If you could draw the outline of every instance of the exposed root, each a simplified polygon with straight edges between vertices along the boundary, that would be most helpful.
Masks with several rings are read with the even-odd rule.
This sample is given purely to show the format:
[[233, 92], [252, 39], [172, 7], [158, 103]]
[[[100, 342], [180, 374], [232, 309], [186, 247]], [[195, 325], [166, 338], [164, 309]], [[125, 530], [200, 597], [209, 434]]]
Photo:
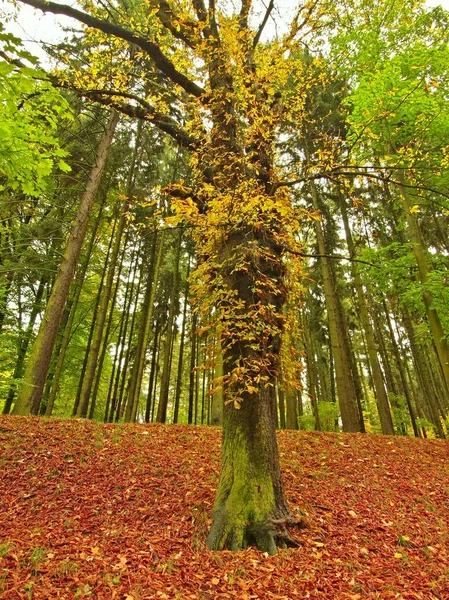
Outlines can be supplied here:
[[207, 547], [212, 550], [220, 550], [227, 549], [233, 551], [242, 550], [250, 546], [255, 546], [262, 552], [266, 552], [271, 555], [277, 554], [277, 548], [295, 548], [300, 545], [299, 541], [293, 537], [287, 528], [293, 526], [300, 528], [304, 526], [302, 521], [290, 515], [279, 519], [271, 519], [261, 522], [255, 522], [249, 521], [245, 523], [236, 522], [232, 523], [226, 517], [224, 511], [217, 513], [207, 539]]

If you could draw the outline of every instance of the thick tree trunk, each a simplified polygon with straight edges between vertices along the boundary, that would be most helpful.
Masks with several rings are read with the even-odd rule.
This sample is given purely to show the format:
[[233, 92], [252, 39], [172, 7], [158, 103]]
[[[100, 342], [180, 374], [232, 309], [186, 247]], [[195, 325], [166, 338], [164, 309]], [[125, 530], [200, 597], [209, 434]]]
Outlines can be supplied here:
[[100, 184], [102, 174], [118, 120], [118, 114], [114, 112], [111, 116], [106, 130], [99, 144], [96, 156], [96, 163], [90, 172], [88, 180], [66, 247], [41, 324], [38, 335], [34, 343], [25, 373], [21, 389], [13, 410], [13, 414], [38, 414], [46, 377], [64, 307], [68, 296], [88, 224], [94, 200]]
[[286, 529], [288, 525], [297, 523], [287, 504], [282, 487], [275, 427], [275, 390], [273, 386], [266, 386], [260, 389], [259, 394], [244, 399], [240, 409], [235, 409], [232, 404], [225, 405], [224, 410], [221, 474], [213, 514], [213, 524], [207, 539], [207, 544], [210, 549], [223, 549], [238, 550], [254, 544], [261, 550], [275, 555], [278, 546], [289, 545], [297, 545]]

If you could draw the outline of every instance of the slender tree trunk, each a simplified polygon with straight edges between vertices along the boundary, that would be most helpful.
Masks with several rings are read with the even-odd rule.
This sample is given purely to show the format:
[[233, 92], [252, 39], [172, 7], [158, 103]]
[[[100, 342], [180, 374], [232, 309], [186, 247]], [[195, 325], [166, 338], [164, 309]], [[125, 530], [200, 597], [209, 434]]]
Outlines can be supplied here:
[[189, 289], [189, 285], [188, 280], [190, 272], [190, 256], [187, 267], [185, 290], [183, 305], [183, 311], [181, 331], [177, 375], [174, 407], [173, 422], [174, 424], [178, 423], [181, 393], [184, 362], [184, 351], [186, 330], [187, 312]]
[[[415, 437], [421, 437], [416, 420], [416, 415], [410, 391], [404, 370], [403, 360], [399, 348], [393, 328], [385, 298], [382, 298], [383, 305], [385, 314], [387, 318], [387, 324], [392, 344], [393, 353], [397, 369], [399, 373], [403, 391], [411, 421]], [[396, 320], [396, 331], [398, 326]], [[404, 357], [404, 362], [407, 360]]]
[[[429, 290], [425, 290], [422, 295], [431, 332], [434, 341], [444, 378], [447, 390], [449, 390], [449, 345], [442, 326], [438, 312], [433, 306], [433, 296]], [[418, 222], [414, 214], [411, 212], [412, 204], [408, 196], [407, 190], [402, 184], [399, 188], [406, 216], [407, 224], [413, 251], [418, 269], [419, 279], [424, 286], [427, 283], [429, 270], [424, 246]], [[403, 174], [399, 175], [403, 180]]]
[[27, 328], [20, 340], [17, 359], [12, 380], [3, 410], [3, 414], [9, 414], [11, 407], [13, 403], [17, 387], [17, 381], [20, 380], [23, 374], [26, 355], [31, 339], [36, 319], [42, 308], [42, 300], [47, 282], [46, 276], [43, 276], [40, 281], [36, 294], [34, 303], [31, 311]]
[[[116, 386], [114, 393], [113, 406], [116, 407], [116, 413], [115, 420], [118, 421], [122, 416], [124, 412], [124, 408], [123, 404], [126, 385], [128, 378], [128, 367], [132, 359], [132, 356], [134, 352], [134, 335], [140, 292], [143, 276], [143, 262], [136, 291], [136, 296], [134, 308], [132, 315], [126, 351], [124, 354], [123, 366], [117, 377]], [[120, 364], [123, 363], [121, 359]]]
[[146, 290], [142, 306], [140, 327], [135, 358], [131, 372], [125, 416], [125, 422], [133, 422], [136, 417], [140, 396], [141, 384], [145, 366], [147, 352], [153, 321], [153, 317], [156, 294], [158, 283], [164, 248], [165, 236], [165, 231], [162, 232], [154, 242], [153, 247], [154, 252], [152, 261], [153, 267], [148, 275]]
[[423, 401], [423, 407], [427, 407], [427, 417], [434, 427], [437, 437], [445, 438], [444, 432], [438, 412], [437, 406], [429, 384], [429, 379], [421, 348], [417, 342], [412, 320], [405, 310], [403, 313], [403, 323], [408, 335], [414, 361], [415, 367], [421, 390], [421, 397]]
[[281, 389], [278, 382], [276, 383], [277, 397], [277, 408], [279, 417], [279, 421], [280, 429], [286, 429], [286, 422], [285, 401], [285, 397], [284, 390]]
[[[385, 435], [394, 435], [394, 427], [387, 394], [384, 384], [381, 368], [378, 356], [378, 352], [366, 302], [361, 278], [355, 262], [351, 262], [351, 269], [357, 296], [360, 318], [365, 335], [367, 350], [373, 381], [375, 395], [382, 431]], [[353, 240], [344, 198], [340, 195], [340, 205], [345, 231], [345, 235], [351, 259], [355, 257], [355, 253]]]
[[72, 329], [78, 304], [88, 268], [89, 263], [103, 212], [105, 197], [104, 197], [94, 224], [92, 230], [85, 255], [79, 272], [73, 283], [75, 289], [72, 288], [71, 297], [67, 303], [65, 309], [66, 315], [62, 317], [63, 330], [59, 330], [60, 339], [57, 341], [52, 359], [55, 363], [53, 372], [49, 374], [46, 384], [48, 391], [44, 394], [45, 416], [51, 416], [56, 398], [59, 391], [60, 383], [67, 351], [71, 336]]
[[216, 339], [216, 355], [217, 353], [214, 377], [217, 381], [216, 386], [219, 385], [212, 396], [211, 415], [211, 424], [214, 426], [222, 426], [223, 422], [223, 405], [224, 401], [223, 384], [223, 354], [220, 339]]
[[[324, 290], [329, 322], [329, 332], [335, 366], [335, 374], [338, 399], [344, 432], [360, 432], [362, 428], [355, 387], [352, 372], [352, 366], [345, 341], [347, 332], [343, 330], [340, 318], [340, 312], [337, 305], [338, 301], [337, 291], [330, 264], [329, 259], [324, 256], [320, 259], [322, 269]], [[326, 245], [321, 221], [314, 221], [319, 254], [326, 255]], [[312, 180], [309, 185], [314, 207], [320, 211], [320, 205], [317, 190]]]
[[[128, 325], [131, 312], [131, 308], [135, 283], [135, 277], [137, 270], [137, 264], [139, 261], [139, 252], [137, 249], [131, 256], [131, 277], [127, 279], [122, 314], [121, 312], [120, 326], [109, 386], [104, 418], [105, 422], [112, 422], [116, 407], [117, 393], [120, 378], [121, 366], [125, 350], [127, 335]], [[122, 263], [125, 257], [128, 235], [123, 248]], [[142, 263], [139, 283], [141, 278], [143, 266], [143, 261]]]
[[179, 230], [177, 240], [173, 275], [172, 292], [167, 323], [166, 337], [164, 343], [163, 361], [160, 394], [156, 421], [162, 423], [166, 423], [169, 392], [171, 352], [174, 329], [176, 313], [176, 308], [179, 298], [179, 266], [181, 249], [182, 235], [181, 229]]
[[[152, 408], [154, 405], [155, 396], [154, 391], [156, 376], [157, 365], [158, 351], [160, 332], [160, 322], [158, 318], [156, 321], [152, 350], [152, 355], [150, 372], [148, 388], [146, 408], [145, 417], [145, 422], [149, 424], [152, 413]], [[174, 420], [175, 424], [177, 421]]]
[[196, 332], [197, 326], [197, 318], [195, 313], [191, 313], [190, 341], [190, 358], [189, 381], [188, 411], [188, 425], [193, 424], [194, 416], [194, 407], [195, 385], [195, 378], [196, 354], [197, 336]]
[[118, 114], [113, 111], [104, 135], [100, 142], [96, 156], [96, 163], [90, 172], [88, 180], [66, 247], [41, 324], [37, 337], [34, 343], [25, 373], [22, 386], [13, 410], [13, 414], [38, 414], [45, 382], [65, 303], [68, 297], [83, 241], [85, 236], [92, 208], [100, 183], [102, 174], [118, 120]]
[[89, 354], [89, 358], [84, 375], [79, 404], [77, 412], [77, 416], [86, 416], [96, 370], [98, 366], [98, 359], [107, 316], [120, 249], [127, 219], [127, 215], [133, 190], [134, 178], [134, 173], [137, 161], [137, 153], [140, 142], [143, 122], [139, 121], [136, 136], [126, 187], [126, 196], [121, 205], [119, 212], [119, 216], [117, 229], [111, 254], [104, 288], [102, 292], [100, 304], [98, 308], [94, 334]]

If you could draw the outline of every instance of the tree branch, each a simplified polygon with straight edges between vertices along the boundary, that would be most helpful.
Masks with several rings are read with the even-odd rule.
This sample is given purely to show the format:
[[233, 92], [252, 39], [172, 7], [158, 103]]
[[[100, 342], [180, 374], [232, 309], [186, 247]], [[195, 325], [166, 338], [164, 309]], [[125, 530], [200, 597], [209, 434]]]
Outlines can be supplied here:
[[21, 2], [41, 10], [45, 13], [48, 12], [56, 14], [62, 14], [75, 19], [83, 23], [89, 27], [102, 31], [124, 40], [139, 47], [147, 53], [161, 73], [170, 79], [173, 83], [177, 84], [190, 94], [196, 97], [201, 97], [204, 93], [204, 89], [191, 80], [181, 72], [177, 70], [173, 63], [167, 58], [156, 44], [145, 38], [135, 35], [130, 31], [122, 27], [106, 21], [99, 19], [70, 6], [57, 3], [45, 0], [18, 0]]
[[253, 42], [253, 49], [255, 49], [260, 40], [260, 38], [262, 34], [274, 6], [274, 0], [270, 0], [269, 4], [266, 10], [264, 18], [261, 23], [255, 36]]
[[[153, 108], [149, 103], [135, 94], [110, 90], [81, 90], [70, 87], [71, 90], [78, 94], [98, 102], [104, 105], [113, 107], [118, 111], [131, 117], [149, 121], [154, 124], [157, 128], [171, 136], [179, 145], [185, 148], [190, 149], [198, 148], [200, 144], [199, 139], [192, 137], [184, 130], [172, 119], [168, 116], [160, 113]], [[141, 106], [123, 103], [116, 99], [121, 97], [136, 101]]]
[[349, 256], [340, 255], [332, 254], [308, 254], [292, 250], [283, 246], [283, 250], [291, 254], [302, 257], [321, 258], [326, 258], [338, 260], [346, 260], [351, 262], [355, 262], [367, 265], [376, 268], [380, 268], [379, 265], [360, 259], [353, 258]]
[[159, 0], [158, 2], [159, 8], [157, 13], [156, 13], [160, 21], [165, 28], [169, 30], [174, 37], [184, 42], [189, 48], [195, 48], [196, 44], [196, 40], [191, 35], [186, 28], [181, 24], [179, 19], [173, 12], [169, 4], [164, 0]]

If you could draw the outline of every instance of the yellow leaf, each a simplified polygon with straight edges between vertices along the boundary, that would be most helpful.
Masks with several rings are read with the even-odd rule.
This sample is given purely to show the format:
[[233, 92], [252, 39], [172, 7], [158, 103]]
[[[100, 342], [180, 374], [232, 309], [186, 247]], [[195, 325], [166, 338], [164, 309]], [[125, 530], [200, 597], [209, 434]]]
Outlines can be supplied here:
[[395, 553], [394, 556], [395, 559], [401, 559], [403, 557], [402, 553]]

